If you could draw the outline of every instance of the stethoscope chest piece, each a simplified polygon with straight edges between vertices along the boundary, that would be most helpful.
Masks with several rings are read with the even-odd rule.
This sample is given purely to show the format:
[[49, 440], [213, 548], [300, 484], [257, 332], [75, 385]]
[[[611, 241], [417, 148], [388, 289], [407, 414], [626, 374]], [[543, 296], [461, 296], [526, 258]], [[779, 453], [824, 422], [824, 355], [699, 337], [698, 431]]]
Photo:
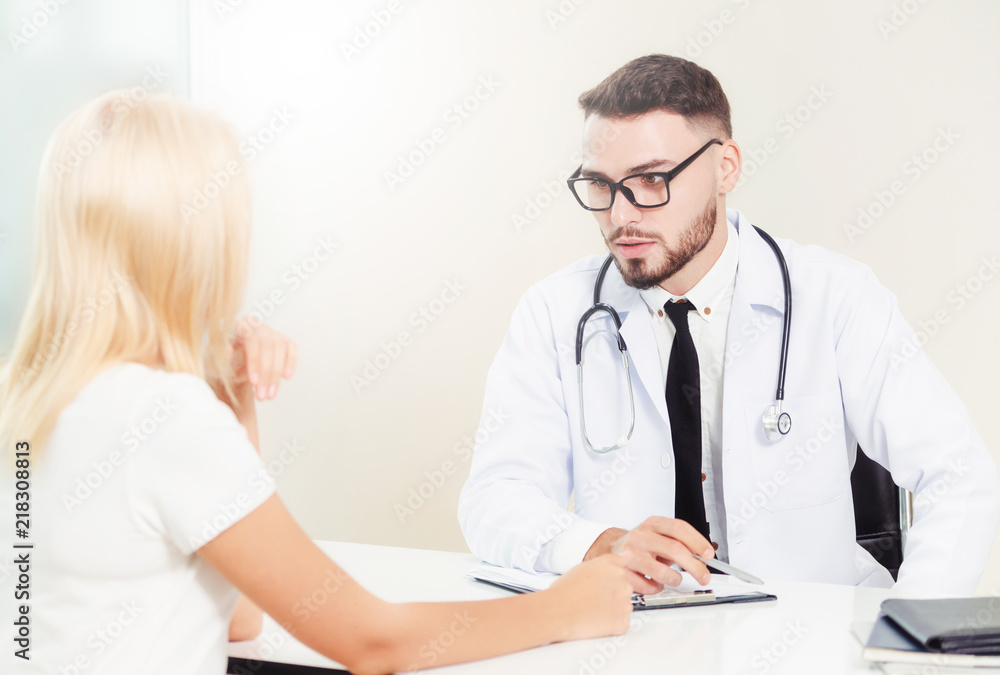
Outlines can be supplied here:
[[791, 428], [791, 418], [789, 413], [781, 411], [780, 403], [776, 403], [769, 406], [766, 409], [762, 417], [762, 422], [765, 438], [770, 441], [776, 441], [781, 439], [781, 437], [788, 434]]

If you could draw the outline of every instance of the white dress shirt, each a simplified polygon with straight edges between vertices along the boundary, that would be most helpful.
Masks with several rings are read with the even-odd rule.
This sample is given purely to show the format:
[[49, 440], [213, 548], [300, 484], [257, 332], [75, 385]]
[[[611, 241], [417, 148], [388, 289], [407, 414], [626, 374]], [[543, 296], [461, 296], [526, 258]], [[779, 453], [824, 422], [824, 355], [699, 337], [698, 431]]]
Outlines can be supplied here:
[[672, 322], [663, 310], [664, 303], [683, 298], [694, 304], [699, 320], [689, 319], [690, 332], [698, 355], [701, 388], [702, 468], [705, 509], [713, 545], [717, 545], [716, 558], [728, 562], [726, 538], [726, 513], [724, 504], [721, 448], [722, 428], [723, 379], [727, 330], [739, 256], [739, 240], [737, 230], [727, 220], [727, 238], [725, 246], [718, 259], [701, 280], [684, 296], [674, 296], [659, 286], [639, 292], [649, 309], [658, 348], [665, 392], [667, 373], [671, 349], [676, 331]]

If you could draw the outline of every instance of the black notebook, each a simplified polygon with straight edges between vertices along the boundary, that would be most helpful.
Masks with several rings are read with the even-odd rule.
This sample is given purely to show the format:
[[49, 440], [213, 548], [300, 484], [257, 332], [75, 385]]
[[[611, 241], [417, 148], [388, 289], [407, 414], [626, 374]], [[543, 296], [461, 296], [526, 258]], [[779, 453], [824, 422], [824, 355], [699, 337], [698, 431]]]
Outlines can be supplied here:
[[[935, 666], [926, 672], [942, 675], [946, 672], [969, 672], [958, 670], [944, 670], [977, 667], [1000, 667], [1000, 656], [937, 652], [930, 650], [910, 637], [884, 615], [880, 615], [874, 625], [858, 623], [853, 631], [864, 644], [862, 655], [864, 659], [875, 662]], [[893, 669], [884, 672], [895, 672]]]
[[944, 653], [983, 655], [1000, 655], [1000, 597], [977, 597], [971, 598], [910, 600], [904, 599], [888, 599], [881, 604], [882, 613], [898, 628], [927, 650]]

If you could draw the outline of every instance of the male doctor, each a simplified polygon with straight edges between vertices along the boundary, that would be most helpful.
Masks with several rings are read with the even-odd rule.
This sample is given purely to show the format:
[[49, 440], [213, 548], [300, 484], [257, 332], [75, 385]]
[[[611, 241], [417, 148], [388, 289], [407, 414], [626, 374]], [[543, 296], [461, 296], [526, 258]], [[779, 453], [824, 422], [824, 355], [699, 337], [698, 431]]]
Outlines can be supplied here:
[[510, 419], [476, 450], [459, 505], [459, 520], [472, 552], [488, 562], [529, 570], [563, 572], [580, 561], [611, 551], [629, 551], [635, 592], [651, 593], [681, 581], [673, 562], [707, 584], [709, 571], [693, 554], [718, 558], [764, 578], [892, 586], [890, 573], [856, 543], [850, 475], [858, 448], [891, 472], [895, 483], [915, 493], [915, 513], [896, 587], [922, 593], [971, 593], [983, 571], [1000, 518], [1000, 487], [995, 466], [958, 397], [919, 346], [891, 294], [866, 266], [831, 251], [781, 238], [776, 242], [787, 261], [792, 304], [783, 410], [792, 420], [768, 440], [761, 417], [775, 399], [785, 306], [782, 274], [776, 254], [741, 212], [726, 208], [726, 198], [741, 174], [741, 150], [732, 138], [729, 101], [713, 74], [681, 58], [653, 55], [633, 60], [579, 99], [585, 115], [582, 167], [569, 183], [578, 202], [595, 216], [612, 258], [599, 298], [619, 313], [634, 398], [634, 428], [625, 447], [614, 448], [631, 427], [629, 385], [609, 311], [596, 311], [584, 326], [582, 407], [575, 356], [579, 318], [591, 307], [603, 255], [585, 258], [535, 285], [522, 297], [487, 379], [484, 415], [501, 408]]

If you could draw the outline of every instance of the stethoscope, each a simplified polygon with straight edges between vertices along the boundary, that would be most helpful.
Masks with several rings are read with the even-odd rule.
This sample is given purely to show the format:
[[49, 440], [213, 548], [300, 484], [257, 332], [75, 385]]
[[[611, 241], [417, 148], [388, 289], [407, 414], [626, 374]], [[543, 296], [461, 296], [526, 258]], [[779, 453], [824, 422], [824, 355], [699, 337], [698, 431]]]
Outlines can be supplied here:
[[[630, 373], [630, 361], [626, 344], [620, 332], [621, 326], [620, 316], [612, 306], [599, 300], [604, 279], [613, 259], [610, 253], [600, 268], [594, 288], [593, 304], [581, 317], [578, 324], [576, 339], [576, 360], [578, 376], [581, 433], [586, 444], [592, 450], [601, 454], [625, 447], [632, 437], [636, 420], [633, 388]], [[594, 331], [585, 340], [583, 334], [588, 320], [597, 312], [603, 312], [609, 315], [615, 324], [615, 336], [625, 372], [629, 395], [630, 423], [627, 434], [609, 446], [596, 446], [592, 444], [587, 433], [584, 402], [583, 356], [588, 342], [599, 334], [611, 331], [603, 330]], [[772, 237], [758, 227], [753, 227], [772, 249], [779, 264], [782, 276], [784, 297], [784, 312], [777, 386], [774, 403], [766, 408], [762, 416], [763, 431], [766, 439], [773, 442], [788, 434], [791, 428], [791, 416], [782, 410], [791, 317], [791, 288], [787, 264], [780, 249]]]

